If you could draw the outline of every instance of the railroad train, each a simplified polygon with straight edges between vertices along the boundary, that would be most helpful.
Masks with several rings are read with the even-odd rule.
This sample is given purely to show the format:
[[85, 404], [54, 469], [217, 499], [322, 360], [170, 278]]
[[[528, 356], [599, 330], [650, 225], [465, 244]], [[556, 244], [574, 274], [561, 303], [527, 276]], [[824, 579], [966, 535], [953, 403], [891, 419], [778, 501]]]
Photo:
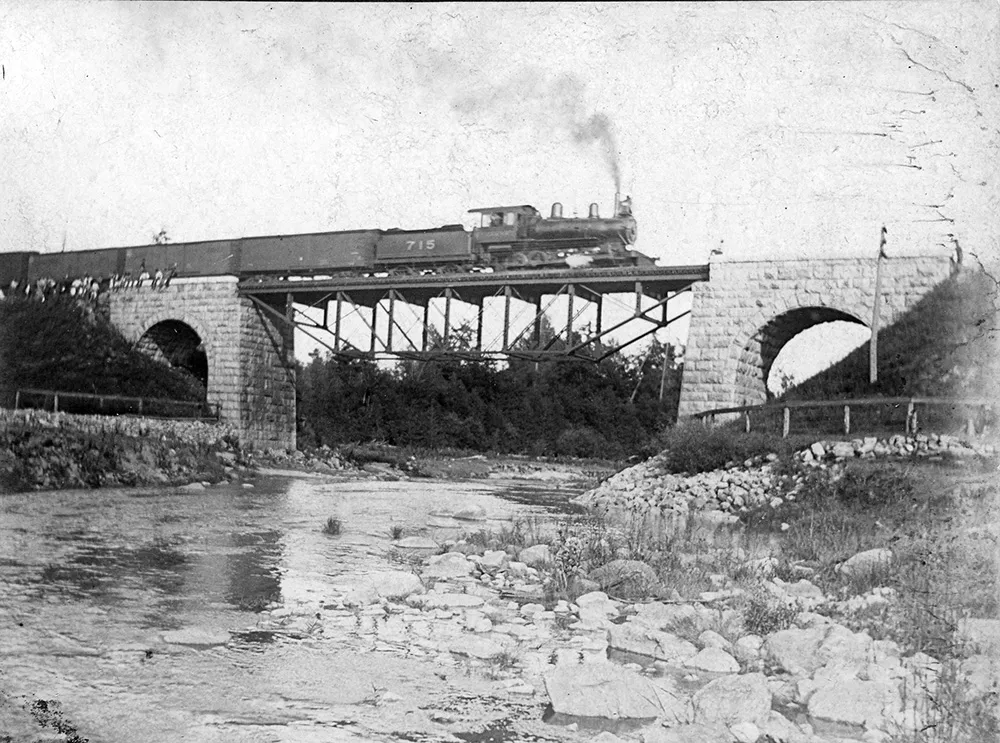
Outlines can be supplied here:
[[411, 274], [537, 269], [541, 268], [651, 266], [655, 260], [630, 248], [636, 238], [636, 224], [629, 199], [619, 202], [616, 196], [615, 217], [600, 218], [596, 204], [591, 204], [587, 218], [563, 217], [561, 203], [553, 204], [550, 218], [543, 218], [536, 209], [528, 205], [479, 208], [469, 211], [481, 217], [481, 224], [470, 231], [458, 224], [423, 230], [377, 229], [258, 237], [185, 243], [172, 243], [54, 253], [0, 253], [0, 287], [7, 288], [11, 282], [30, 283], [44, 278], [56, 280], [87, 275], [101, 282], [112, 277], [134, 277], [159, 270], [172, 276], [236, 275], [243, 279], [285, 276]]

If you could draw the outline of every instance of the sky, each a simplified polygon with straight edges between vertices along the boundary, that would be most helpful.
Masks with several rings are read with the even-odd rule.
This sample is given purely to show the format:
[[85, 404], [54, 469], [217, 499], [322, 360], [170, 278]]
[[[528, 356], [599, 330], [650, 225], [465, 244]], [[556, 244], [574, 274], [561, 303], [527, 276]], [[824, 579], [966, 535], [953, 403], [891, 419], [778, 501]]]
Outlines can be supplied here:
[[175, 242], [254, 235], [380, 227], [420, 228], [471, 221], [468, 208], [529, 202], [546, 213], [553, 200], [582, 215], [593, 200], [610, 213], [616, 189], [632, 196], [639, 229], [638, 249], [671, 266], [715, 261], [874, 256], [882, 224], [890, 229], [889, 255], [953, 253], [957, 241], [968, 255], [984, 259], [999, 252], [997, 147], [1000, 142], [1000, 5], [994, 0], [931, 2], [688, 3], [320, 4], [13, 2], [0, 4], [0, 251], [52, 251], [144, 244], [163, 228]]

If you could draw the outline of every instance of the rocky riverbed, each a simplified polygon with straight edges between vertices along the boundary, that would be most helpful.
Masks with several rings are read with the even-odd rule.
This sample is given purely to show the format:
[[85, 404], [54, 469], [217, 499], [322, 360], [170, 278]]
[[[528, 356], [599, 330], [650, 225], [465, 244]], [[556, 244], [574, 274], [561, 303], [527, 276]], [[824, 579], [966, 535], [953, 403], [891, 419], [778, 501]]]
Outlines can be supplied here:
[[[924, 653], [905, 654], [897, 643], [855, 632], [812, 610], [836, 602], [807, 580], [789, 583], [763, 573], [761, 581], [790, 616], [789, 627], [765, 634], [749, 630], [744, 614], [731, 606], [742, 590], [720, 575], [720, 590], [694, 601], [658, 600], [632, 602], [613, 599], [603, 590], [587, 591], [570, 601], [546, 598], [545, 579], [556, 558], [546, 545], [532, 546], [513, 556], [504, 550], [475, 552], [465, 540], [441, 545], [423, 538], [400, 540], [393, 550], [406, 569], [341, 575], [328, 600], [314, 605], [274, 608], [253, 624], [229, 633], [167, 632], [164, 642], [198, 647], [243, 641], [270, 642], [275, 636], [302, 640], [332, 637], [349, 649], [432, 663], [442, 679], [472, 673], [487, 680], [494, 716], [509, 703], [523, 704], [530, 717], [542, 714], [561, 727], [551, 740], [568, 733], [612, 743], [620, 739], [649, 743], [702, 741], [712, 743], [890, 741], [897, 732], [916, 730], [940, 721], [936, 692], [948, 685], [973, 699], [995, 696], [1000, 654], [998, 623], [968, 621], [959, 628], [978, 650], [960, 661], [944, 663]], [[590, 574], [595, 587], [612, 591], [649, 569], [641, 563], [619, 559]], [[465, 717], [446, 710], [431, 711], [430, 725], [441, 735]], [[889, 556], [863, 553], [846, 562], [843, 569], [861, 571]], [[892, 592], [875, 590], [854, 605], [840, 606], [846, 611], [893, 600]], [[374, 705], [407, 705], [407, 700], [388, 688], [375, 693]]]
[[[854, 594], [825, 590], [810, 564], [787, 565], [741, 541], [739, 515], [752, 508], [778, 508], [796, 499], [810, 469], [836, 475], [847, 461], [910, 458], [974, 464], [996, 453], [980, 443], [941, 435], [817, 443], [795, 456], [802, 468], [791, 471], [774, 457], [754, 458], [715, 472], [687, 476], [665, 473], [656, 458], [613, 475], [577, 500], [604, 521], [576, 530], [550, 522], [498, 525], [480, 505], [429, 511], [421, 529], [407, 529], [387, 547], [388, 563], [340, 570], [317, 585], [243, 613], [244, 622], [192, 621], [104, 651], [59, 632], [57, 653], [107, 662], [128, 651], [142, 655], [136, 682], [165, 659], [184, 658], [207, 667], [237, 654], [277, 648], [303, 670], [294, 683], [309, 685], [328, 672], [315, 664], [347, 663], [355, 674], [336, 674], [329, 709], [302, 710], [327, 740], [581, 740], [663, 742], [841, 743], [907, 740], [915, 731], [950, 724], [957, 708], [976, 708], [995, 715], [1000, 672], [1000, 622], [988, 617], [956, 617], [955, 636], [964, 652], [940, 657], [911, 649], [862, 628], [859, 618], [901, 601], [894, 588], [866, 579], [896, 565], [891, 547], [861, 551], [835, 565], [838, 574], [866, 585]], [[571, 486], [603, 472], [512, 458], [500, 463], [477, 457], [354, 463], [332, 451], [247, 456], [227, 438], [195, 427], [186, 439], [219, 463], [217, 486], [192, 469], [173, 475], [195, 481], [177, 491], [183, 497], [207, 497], [217, 488], [251, 487], [260, 473], [309, 478], [332, 496], [347, 480], [405, 489], [439, 466], [439, 476], [487, 480], [513, 476]], [[659, 529], [683, 532], [689, 541], [675, 548], [679, 572], [702, 573], [710, 584], [698, 592], [680, 591], [647, 563], [627, 557], [628, 527], [655, 514]], [[76, 727], [57, 705], [6, 692], [0, 703], [0, 729], [14, 740], [76, 740]], [[300, 717], [273, 719], [245, 710], [239, 718], [249, 740], [268, 740], [267, 725], [298, 725]], [[530, 532], [496, 550], [474, 535], [481, 528]], [[171, 431], [140, 425], [129, 437], [176, 449]], [[584, 571], [580, 555], [589, 540], [609, 552], [602, 565]], [[1000, 532], [990, 521], [980, 523], [978, 537], [995, 546]], [[35, 640], [12, 628], [13, 647], [28, 647]], [[38, 427], [57, 433], [68, 427], [57, 418]], [[214, 740], [211, 720], [199, 729]], [[50, 579], [59, 580], [61, 567], [50, 567]], [[446, 525], [455, 536], [431, 532]], [[288, 522], [300, 530], [300, 513]]]

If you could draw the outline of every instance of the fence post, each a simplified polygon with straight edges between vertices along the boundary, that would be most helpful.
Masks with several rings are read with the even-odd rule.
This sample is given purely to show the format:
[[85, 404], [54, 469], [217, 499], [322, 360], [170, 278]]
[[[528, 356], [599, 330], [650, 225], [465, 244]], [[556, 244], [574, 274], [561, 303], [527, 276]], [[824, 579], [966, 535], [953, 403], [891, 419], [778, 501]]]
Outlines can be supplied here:
[[905, 427], [905, 432], [908, 436], [913, 430], [915, 433], [915, 426], [914, 421], [915, 413], [914, 402], [910, 399], [907, 409]]
[[844, 409], [844, 434], [849, 436], [850, 432], [850, 406], [845, 404]]
[[53, 403], [53, 412], [58, 412], [58, 404], [59, 398], [58, 393], [54, 393], [53, 398], [54, 402]]
[[790, 409], [786, 405], [783, 409], [783, 416], [782, 437], [787, 438], [789, 434], [790, 430]]
[[15, 407], [14, 405], [15, 410], [19, 408], [20, 390], [17, 390], [15, 394]]
[[751, 426], [750, 413], [749, 409], [744, 411], [745, 423], [745, 429], [746, 433], [751, 433]]
[[139, 397], [138, 402], [138, 414], [141, 416], [143, 412], [143, 399]]

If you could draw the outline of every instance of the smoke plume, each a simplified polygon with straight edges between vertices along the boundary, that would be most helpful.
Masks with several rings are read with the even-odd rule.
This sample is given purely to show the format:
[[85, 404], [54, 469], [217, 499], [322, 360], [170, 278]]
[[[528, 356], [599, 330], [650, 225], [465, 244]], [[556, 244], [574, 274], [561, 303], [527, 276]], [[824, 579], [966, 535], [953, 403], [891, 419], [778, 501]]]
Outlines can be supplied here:
[[596, 145], [615, 184], [616, 191], [621, 191], [621, 173], [615, 136], [610, 118], [604, 113], [590, 113], [585, 102], [585, 84], [569, 73], [553, 78], [536, 69], [526, 69], [501, 83], [486, 82], [453, 98], [452, 107], [460, 116], [472, 121], [492, 120], [509, 127], [528, 125], [535, 129], [545, 141], [550, 140], [555, 132], [561, 130], [568, 135], [574, 144], [585, 148]]

